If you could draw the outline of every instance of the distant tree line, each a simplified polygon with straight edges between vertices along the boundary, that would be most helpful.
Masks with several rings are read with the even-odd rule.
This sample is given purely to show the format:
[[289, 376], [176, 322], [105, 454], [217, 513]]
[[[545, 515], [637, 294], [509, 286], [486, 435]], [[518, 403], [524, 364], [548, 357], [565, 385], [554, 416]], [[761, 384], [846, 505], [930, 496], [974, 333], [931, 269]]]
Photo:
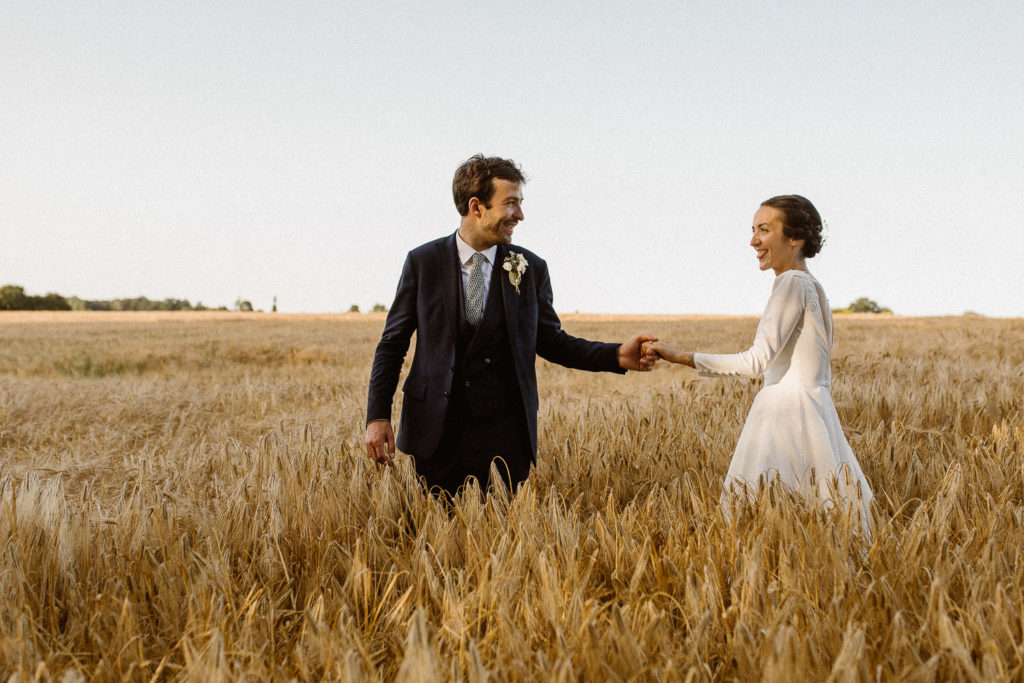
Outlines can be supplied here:
[[205, 306], [199, 301], [194, 305], [187, 300], [170, 298], [159, 301], [141, 297], [107, 300], [84, 300], [77, 297], [71, 297], [67, 299], [71, 310], [122, 311], [208, 311], [212, 310], [226, 311], [228, 307], [222, 306], [213, 308]]
[[44, 295], [27, 295], [22, 286], [8, 284], [0, 287], [0, 310], [21, 310], [84, 311], [88, 310], [101, 311], [190, 311], [227, 310], [226, 307], [209, 308], [200, 303], [193, 305], [187, 300], [170, 298], [159, 301], [151, 300], [145, 297], [128, 298], [109, 300], [84, 300], [78, 297], [65, 297], [56, 293], [48, 293]]
[[[379, 303], [375, 303], [372, 308], [372, 312], [387, 312], [388, 308], [383, 304]], [[360, 308], [356, 303], [350, 306], [348, 313], [360, 313]]]

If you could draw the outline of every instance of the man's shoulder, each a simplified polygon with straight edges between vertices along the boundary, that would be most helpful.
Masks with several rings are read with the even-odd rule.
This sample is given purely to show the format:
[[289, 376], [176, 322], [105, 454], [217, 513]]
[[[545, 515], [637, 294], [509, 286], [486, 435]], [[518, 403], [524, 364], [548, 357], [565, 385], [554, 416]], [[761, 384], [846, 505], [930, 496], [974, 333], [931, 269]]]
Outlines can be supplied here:
[[546, 267], [546, 263], [542, 257], [528, 249], [516, 244], [509, 244], [507, 248], [507, 253], [514, 253], [521, 254], [526, 260], [528, 264], [532, 263]]
[[432, 254], [440, 247], [446, 247], [454, 244], [454, 233], [437, 238], [422, 244], [412, 249], [409, 253], [410, 257], [418, 257], [423, 255]]

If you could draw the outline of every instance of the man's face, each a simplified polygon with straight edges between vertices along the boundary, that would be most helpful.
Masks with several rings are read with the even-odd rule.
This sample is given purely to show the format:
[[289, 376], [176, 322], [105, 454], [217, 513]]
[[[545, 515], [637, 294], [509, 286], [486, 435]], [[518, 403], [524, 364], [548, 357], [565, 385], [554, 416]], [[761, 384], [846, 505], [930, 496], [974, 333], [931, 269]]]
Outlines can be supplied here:
[[479, 206], [480, 215], [474, 232], [481, 243], [485, 243], [487, 248], [495, 245], [511, 243], [514, 229], [519, 222], [525, 219], [521, 206], [523, 199], [521, 184], [501, 179], [492, 179], [495, 190], [488, 207], [481, 202]]

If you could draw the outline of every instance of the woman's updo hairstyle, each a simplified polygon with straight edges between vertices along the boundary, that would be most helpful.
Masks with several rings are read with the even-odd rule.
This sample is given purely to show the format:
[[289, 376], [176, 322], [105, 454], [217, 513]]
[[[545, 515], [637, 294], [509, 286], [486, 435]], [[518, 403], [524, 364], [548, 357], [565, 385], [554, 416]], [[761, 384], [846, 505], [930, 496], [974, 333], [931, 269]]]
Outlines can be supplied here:
[[823, 244], [823, 222], [817, 210], [809, 200], [799, 195], [782, 195], [774, 197], [762, 202], [762, 206], [772, 207], [780, 211], [783, 215], [784, 226], [783, 231], [784, 235], [791, 239], [803, 239], [802, 255], [806, 258], [810, 258], [814, 256], [820, 251]]

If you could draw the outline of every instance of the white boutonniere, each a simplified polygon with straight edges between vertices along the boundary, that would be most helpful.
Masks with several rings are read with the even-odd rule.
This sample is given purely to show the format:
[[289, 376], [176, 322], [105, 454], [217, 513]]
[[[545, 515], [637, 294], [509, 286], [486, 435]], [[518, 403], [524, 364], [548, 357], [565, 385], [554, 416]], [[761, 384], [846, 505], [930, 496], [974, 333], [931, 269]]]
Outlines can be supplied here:
[[529, 265], [522, 253], [510, 252], [503, 262], [503, 269], [508, 272], [509, 281], [515, 288], [516, 294], [520, 294], [519, 286], [523, 274]]

